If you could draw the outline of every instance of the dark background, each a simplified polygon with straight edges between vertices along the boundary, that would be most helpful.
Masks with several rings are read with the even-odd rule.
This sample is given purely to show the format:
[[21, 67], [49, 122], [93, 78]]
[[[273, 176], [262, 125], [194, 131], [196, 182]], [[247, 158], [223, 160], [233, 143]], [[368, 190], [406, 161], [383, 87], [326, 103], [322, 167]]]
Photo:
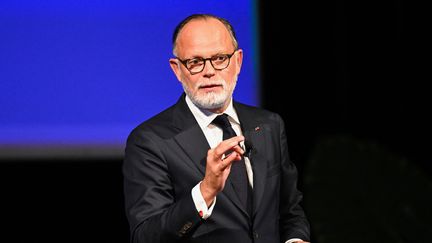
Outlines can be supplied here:
[[[260, 16], [260, 48], [262, 107], [279, 113], [285, 119], [291, 158], [299, 168], [299, 187], [304, 193], [304, 207], [311, 221], [313, 242], [431, 242], [427, 233], [431, 228], [430, 220], [432, 200], [431, 164], [427, 154], [429, 147], [429, 102], [425, 83], [429, 80], [421, 60], [423, 51], [422, 36], [417, 30], [421, 23], [416, 21], [401, 0], [393, 1], [370, 1], [290, 2], [283, 5], [260, 2], [258, 7]], [[2, 242], [128, 242], [128, 229], [123, 206], [121, 164], [122, 158], [106, 158], [93, 159], [45, 159], [7, 160], [0, 163]]]
[[415, 12], [401, 0], [374, 1], [296, 1], [287, 3], [287, 7], [268, 3], [261, 3], [261, 50], [263, 107], [280, 113], [286, 122], [291, 159], [297, 164], [300, 174], [300, 187], [304, 193], [304, 206], [311, 222], [313, 242], [432, 242], [428, 233], [431, 229], [432, 184], [431, 179], [432, 165], [429, 157], [430, 137], [430, 103], [426, 80], [430, 79], [424, 60], [426, 44], [425, 38], [426, 22], [422, 21], [420, 7], [415, 5]]

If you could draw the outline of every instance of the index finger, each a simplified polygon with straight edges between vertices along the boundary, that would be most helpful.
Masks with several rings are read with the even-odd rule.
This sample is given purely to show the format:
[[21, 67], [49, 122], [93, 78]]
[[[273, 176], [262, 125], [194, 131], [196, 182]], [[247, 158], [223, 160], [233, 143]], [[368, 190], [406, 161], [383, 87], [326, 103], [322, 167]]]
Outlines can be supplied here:
[[227, 151], [231, 150], [241, 142], [244, 141], [245, 138], [242, 136], [236, 136], [229, 139], [222, 141], [215, 149], [215, 151], [216, 155], [222, 157], [222, 155], [226, 153]]

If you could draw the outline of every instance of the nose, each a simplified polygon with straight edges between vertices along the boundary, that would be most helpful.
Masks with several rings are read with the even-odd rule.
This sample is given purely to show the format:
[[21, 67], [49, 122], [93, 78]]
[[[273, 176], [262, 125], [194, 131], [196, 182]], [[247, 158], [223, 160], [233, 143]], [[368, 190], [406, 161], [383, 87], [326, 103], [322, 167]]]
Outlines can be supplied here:
[[205, 60], [203, 74], [206, 77], [210, 77], [215, 75], [216, 71], [211, 63], [212, 62], [208, 59], [209, 60]]

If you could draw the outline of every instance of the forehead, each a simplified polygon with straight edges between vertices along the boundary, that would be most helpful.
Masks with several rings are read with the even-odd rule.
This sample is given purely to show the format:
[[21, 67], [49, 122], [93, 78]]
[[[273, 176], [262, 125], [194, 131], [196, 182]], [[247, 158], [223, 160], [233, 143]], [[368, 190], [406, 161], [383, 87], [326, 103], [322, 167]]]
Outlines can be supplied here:
[[216, 19], [210, 18], [205, 19], [198, 19], [188, 22], [179, 33], [177, 40], [177, 51], [178, 55], [183, 57], [204, 56], [213, 55], [219, 53], [233, 52], [233, 43], [229, 32], [223, 23]]

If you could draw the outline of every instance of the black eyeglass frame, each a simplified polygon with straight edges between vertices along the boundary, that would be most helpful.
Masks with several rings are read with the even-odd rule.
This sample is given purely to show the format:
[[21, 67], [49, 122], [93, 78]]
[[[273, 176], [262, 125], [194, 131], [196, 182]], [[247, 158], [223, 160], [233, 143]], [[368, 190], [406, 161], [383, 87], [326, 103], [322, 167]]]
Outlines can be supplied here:
[[[208, 60], [214, 69], [219, 71], [222, 70], [226, 69], [230, 64], [230, 60], [233, 55], [239, 50], [237, 48], [233, 53], [229, 54], [218, 54], [214, 56], [207, 58], [197, 57], [183, 60], [177, 57], [174, 57], [181, 62], [190, 73], [192, 75], [197, 74], [203, 71]], [[192, 72], [187, 66], [187, 62], [193, 59], [201, 59], [203, 62], [204, 63], [201, 70], [197, 72]], [[228, 62], [225, 68], [215, 68], [213, 64], [212, 59], [218, 56], [222, 56], [220, 55], [226, 55], [228, 58]]]

